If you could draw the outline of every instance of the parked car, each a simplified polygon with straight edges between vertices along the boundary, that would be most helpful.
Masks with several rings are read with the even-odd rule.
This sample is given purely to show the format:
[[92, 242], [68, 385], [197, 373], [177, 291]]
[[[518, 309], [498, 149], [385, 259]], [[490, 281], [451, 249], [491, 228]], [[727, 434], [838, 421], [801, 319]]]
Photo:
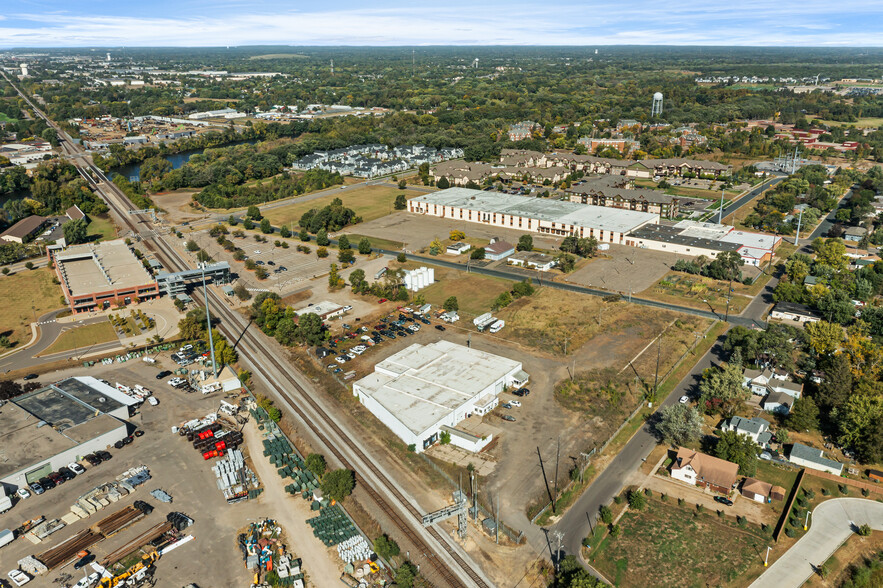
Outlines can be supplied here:
[[30, 489], [37, 495], [39, 495], [45, 492], [45, 489], [38, 483], [40, 482], [33, 482], [29, 484]]
[[77, 476], [73, 471], [66, 467], [60, 467], [58, 473], [68, 481], [73, 479]]
[[689, 401], [689, 397], [686, 395], [684, 395], [680, 397], [679, 402], [681, 404], [685, 404]]
[[381, 304], [386, 302], [389, 300], [386, 298], [382, 298], [378, 300], [378, 303], [382, 303]]
[[520, 401], [516, 400], [512, 400], [507, 403], [514, 407], [520, 407], [522, 406]]
[[340, 355], [336, 357], [335, 356], [335, 360], [338, 364], [342, 364], [348, 361], [348, 357], [344, 355]]
[[100, 578], [99, 572], [94, 572], [88, 576], [81, 579], [77, 583], [73, 588], [88, 588], [96, 585]]
[[102, 450], [96, 452], [96, 454], [102, 461], [106, 461], [111, 460], [112, 456], [109, 452]]
[[38, 481], [40, 486], [42, 486], [45, 490], [49, 490], [54, 489], [56, 485], [54, 481], [49, 477], [47, 476], [42, 478]]
[[502, 415], [502, 419], [511, 422], [515, 422], [516, 420], [516, 418], [508, 414], [504, 415]]
[[156, 380], [161, 380], [173, 374], [172, 373], [172, 372], [167, 370], [163, 370], [156, 375]]
[[444, 326], [440, 325], [436, 325], [435, 328], [440, 331], [445, 331], [446, 329]]
[[69, 463], [66, 467], [78, 475], [84, 474], [86, 472], [85, 468], [76, 462]]
[[90, 465], [95, 466], [101, 463], [102, 461], [100, 457], [93, 453], [85, 456], [84, 458]]
[[31, 373], [32, 374], [28, 374], [23, 377], [24, 380], [30, 380], [35, 379], [39, 377], [37, 374]]
[[95, 554], [88, 554], [80, 559], [74, 563], [74, 569], [77, 570], [81, 569], [95, 560]]
[[22, 487], [17, 490], [16, 493], [20, 499], [26, 499], [30, 497], [31, 493], [27, 489]]
[[715, 496], [714, 499], [717, 502], [723, 504], [727, 506], [733, 506], [733, 501], [728, 499], [728, 498], [721, 496]]
[[68, 480], [61, 474], [57, 472], [51, 472], [47, 477], [53, 481], [56, 486], [61, 485]]
[[118, 449], [122, 449], [124, 446], [124, 444], [120, 439], [113, 444], [114, 448]]
[[522, 397], [526, 396], [530, 394], [530, 390], [527, 388], [521, 388], [514, 391], [513, 394], [517, 396]]

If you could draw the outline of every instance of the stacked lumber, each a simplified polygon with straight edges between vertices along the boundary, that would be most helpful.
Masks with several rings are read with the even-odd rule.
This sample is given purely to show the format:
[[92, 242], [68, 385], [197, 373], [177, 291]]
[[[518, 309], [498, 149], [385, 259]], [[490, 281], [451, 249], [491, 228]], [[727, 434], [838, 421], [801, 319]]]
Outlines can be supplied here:
[[93, 531], [107, 537], [121, 530], [144, 516], [144, 513], [133, 505], [130, 505], [106, 517], [91, 527]]
[[121, 547], [105, 556], [101, 561], [104, 566], [114, 563], [124, 558], [135, 551], [173, 529], [172, 523], [168, 522], [163, 522], [152, 527], [140, 535]]
[[74, 558], [79, 551], [88, 549], [94, 544], [103, 539], [102, 535], [96, 533], [91, 529], [84, 529], [60, 544], [40, 554], [36, 555], [36, 559], [48, 568], [52, 569]]

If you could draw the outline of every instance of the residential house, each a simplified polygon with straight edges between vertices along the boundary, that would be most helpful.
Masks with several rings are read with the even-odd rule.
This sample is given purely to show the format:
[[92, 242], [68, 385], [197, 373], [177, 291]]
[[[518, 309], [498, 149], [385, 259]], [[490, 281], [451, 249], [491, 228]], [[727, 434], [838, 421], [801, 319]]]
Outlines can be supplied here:
[[845, 229], [843, 236], [843, 240], [854, 242], [859, 242], [868, 234], [868, 229], [864, 227], [856, 226], [852, 226]]
[[785, 415], [789, 414], [793, 406], [796, 397], [784, 392], [770, 391], [762, 402], [762, 407], [764, 411]]
[[788, 320], [800, 323], [815, 322], [821, 320], [821, 316], [816, 313], [806, 305], [784, 301], [780, 301], [775, 305], [770, 314], [770, 318], [776, 320]]
[[753, 478], [745, 478], [742, 483], [741, 488], [741, 494], [747, 498], [760, 503], [765, 503], [769, 498], [773, 485]]
[[841, 475], [843, 466], [841, 463], [824, 457], [823, 451], [798, 443], [794, 443], [789, 454], [789, 461], [794, 464], [821, 471], [824, 471], [836, 475]]
[[[711, 161], [695, 160], [680, 158], [670, 158], [668, 159], [651, 159], [635, 162], [640, 165], [631, 166], [628, 174], [638, 177], [661, 176], [659, 177], [708, 176], [718, 177], [729, 175], [733, 166]], [[648, 170], [650, 175], [645, 175]]]
[[760, 396], [764, 395], [768, 392], [767, 385], [774, 377], [774, 373], [771, 369], [767, 368], [762, 370], [746, 369], [743, 372], [743, 386], [750, 388], [753, 393]]
[[532, 121], [522, 121], [520, 122], [509, 126], [508, 136], [510, 141], [518, 141], [531, 138], [533, 130], [539, 125]]
[[689, 484], [703, 487], [725, 494], [729, 492], [736, 482], [739, 466], [737, 464], [686, 448], [680, 447], [671, 468], [671, 474], [673, 478]]
[[737, 433], [748, 437], [763, 447], [769, 443], [773, 435], [769, 430], [769, 423], [764, 419], [757, 417], [749, 419], [738, 416], [733, 416], [722, 424], [721, 429], [724, 431], [733, 431]]
[[770, 392], [782, 393], [790, 395], [793, 398], [798, 399], [802, 396], [803, 385], [799, 383], [788, 381], [782, 381], [773, 379], [767, 386], [767, 390]]
[[450, 245], [446, 247], [446, 253], [454, 255], [459, 255], [467, 251], [473, 247], [469, 244], [461, 241]]
[[507, 264], [511, 265], [544, 271], [549, 271], [555, 267], [557, 263], [553, 257], [546, 254], [534, 252], [522, 251], [509, 256], [507, 260]]
[[508, 242], [495, 237], [491, 239], [490, 244], [484, 247], [485, 251], [485, 258], [487, 259], [496, 261], [507, 257], [515, 252], [515, 246]]

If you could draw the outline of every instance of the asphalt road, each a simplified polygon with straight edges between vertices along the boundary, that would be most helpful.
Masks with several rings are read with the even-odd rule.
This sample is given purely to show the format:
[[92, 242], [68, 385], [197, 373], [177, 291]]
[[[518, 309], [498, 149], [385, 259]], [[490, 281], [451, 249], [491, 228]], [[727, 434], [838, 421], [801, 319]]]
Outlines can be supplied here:
[[81, 357], [85, 352], [94, 353], [115, 348], [120, 346], [119, 342], [112, 342], [95, 345], [90, 348], [71, 350], [51, 355], [36, 357], [51, 345], [65, 329], [87, 325], [103, 320], [107, 320], [106, 317], [96, 317], [74, 322], [56, 323], [56, 315], [67, 309], [59, 309], [45, 314], [38, 318], [38, 340], [33, 346], [25, 348], [0, 359], [0, 374], [15, 370], [39, 367], [40, 365], [60, 360]]
[[[766, 180], [746, 194], [733, 202], [728, 206], [724, 208], [723, 215], [724, 218], [733, 213], [756, 197], [765, 190], [773, 187], [784, 180], [785, 176], [778, 176], [767, 180]], [[716, 217], [712, 220], [716, 223]]]
[[883, 530], [883, 504], [868, 499], [854, 498], [839, 498], [824, 502], [812, 512], [810, 530], [781, 557], [772, 564], [749, 588], [798, 588], [811, 576], [816, 572], [816, 568], [822, 564], [863, 524], [868, 524], [875, 531]]
[[[658, 439], [645, 424], [632, 438], [612, 461], [599, 475], [570, 508], [552, 530], [564, 533], [564, 540], [562, 546], [562, 556], [573, 554], [579, 557], [582, 541], [590, 533], [590, 525], [597, 523], [599, 508], [603, 505], [609, 505], [613, 499], [623, 488], [627, 480], [640, 466], [657, 444]], [[721, 345], [726, 335], [721, 335], [709, 351], [699, 359], [688, 375], [684, 377], [661, 405], [663, 407], [677, 403], [682, 395], [696, 396], [702, 372], [713, 364], [722, 361], [723, 356]]]

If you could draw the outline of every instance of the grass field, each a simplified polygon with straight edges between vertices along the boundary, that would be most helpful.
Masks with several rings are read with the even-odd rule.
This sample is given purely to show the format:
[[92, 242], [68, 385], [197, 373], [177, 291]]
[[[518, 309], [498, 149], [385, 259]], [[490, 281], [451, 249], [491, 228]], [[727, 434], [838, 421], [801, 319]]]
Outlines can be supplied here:
[[278, 226], [289, 223], [297, 223], [305, 212], [315, 208], [321, 208], [330, 204], [334, 198], [340, 198], [345, 206], [354, 210], [365, 222], [379, 218], [391, 213], [395, 197], [402, 192], [393, 186], [365, 186], [348, 190], [329, 194], [320, 198], [304, 201], [295, 200], [289, 205], [268, 209], [263, 214], [273, 225]]
[[90, 217], [91, 221], [88, 226], [87, 236], [96, 241], [108, 240], [116, 238], [116, 227], [107, 215], [99, 216]]
[[3, 303], [0, 307], [0, 334], [5, 334], [13, 341], [19, 344], [27, 343], [30, 339], [30, 323], [34, 321], [34, 316], [38, 317], [48, 311], [65, 306], [60, 299], [62, 292], [60, 287], [53, 282], [54, 271], [45, 267], [33, 270], [23, 270], [15, 274], [0, 278], [0, 299]]
[[[713, 310], [719, 313], [725, 313], [727, 308], [727, 292], [728, 282], [714, 280], [701, 276], [671, 271], [648, 289], [639, 294], [643, 297], [704, 310]], [[729, 309], [730, 314], [739, 314], [751, 300], [743, 294], [750, 294], [750, 287], [733, 281], [733, 292], [730, 300]]]
[[860, 119], [854, 123], [819, 119], [815, 119], [815, 122], [829, 126], [854, 126], [857, 128], [875, 128], [883, 126], [883, 118], [877, 117], [865, 117]]
[[754, 564], [761, 563], [769, 539], [763, 536], [755, 525], [742, 530], [735, 524], [719, 518], [714, 513], [697, 513], [692, 506], [680, 506], [672, 499], [665, 503], [651, 497], [645, 510], [640, 512], [628, 511], [620, 521], [621, 535], [615, 539], [608, 535], [589, 555], [589, 562], [617, 586], [626, 587], [665, 586], [695, 587], [735, 585], [742, 582], [741, 575]]
[[[435, 307], [441, 307], [445, 300], [451, 296], [457, 296], [462, 321], [471, 321], [474, 317], [490, 311], [492, 303], [501, 292], [507, 291], [514, 285], [511, 281], [472, 274], [467, 274], [457, 270], [435, 267], [435, 283], [419, 292], [424, 295], [426, 302], [431, 304]], [[404, 264], [409, 269], [425, 264]]]
[[116, 333], [109, 321], [105, 320], [97, 323], [79, 327], [69, 330], [63, 332], [41, 355], [49, 355], [65, 351], [87, 347], [97, 344], [118, 340]]
[[5, 113], [1, 112], [0, 113], [0, 122], [13, 122], [17, 119], [13, 119], [9, 117]]
[[778, 466], [762, 460], [758, 460], [757, 469], [755, 477], [771, 484], [785, 488], [786, 492], [789, 492], [793, 486], [799, 470], [785, 466]]
[[367, 238], [374, 248], [380, 248], [388, 250], [400, 250], [404, 248], [404, 243], [397, 241], [377, 237], [360, 235], [361, 234], [347, 234], [348, 239], [355, 249], [362, 238]]

